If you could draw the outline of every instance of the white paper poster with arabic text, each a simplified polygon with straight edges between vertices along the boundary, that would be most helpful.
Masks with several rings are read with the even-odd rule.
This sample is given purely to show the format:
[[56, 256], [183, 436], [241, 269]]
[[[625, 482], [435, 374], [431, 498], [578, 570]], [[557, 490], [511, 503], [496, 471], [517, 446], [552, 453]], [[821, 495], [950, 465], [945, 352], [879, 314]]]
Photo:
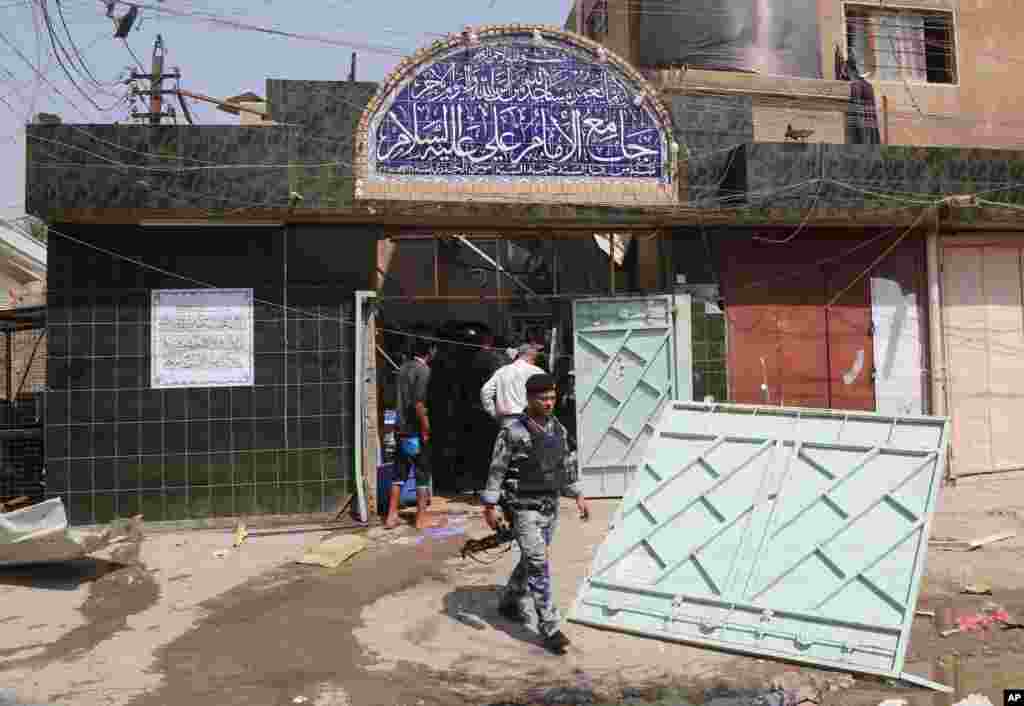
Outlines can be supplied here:
[[178, 290], [152, 290], [152, 347], [151, 386], [155, 388], [250, 386], [254, 384], [253, 289], [210, 289]]

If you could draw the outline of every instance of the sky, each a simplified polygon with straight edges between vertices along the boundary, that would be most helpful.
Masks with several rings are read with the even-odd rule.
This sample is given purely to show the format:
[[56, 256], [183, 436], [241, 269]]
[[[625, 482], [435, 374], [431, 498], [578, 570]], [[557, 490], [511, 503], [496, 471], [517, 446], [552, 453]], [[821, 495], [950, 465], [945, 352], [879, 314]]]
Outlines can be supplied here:
[[[180, 68], [182, 89], [223, 99], [250, 90], [264, 96], [265, 79], [346, 80], [352, 51], [358, 52], [357, 80], [381, 81], [403, 55], [411, 54], [439, 37], [472, 25], [529, 22], [562, 26], [573, 0], [284, 0], [138, 0], [145, 7], [126, 42], [148, 71], [155, 36], [161, 33], [166, 51], [165, 69]], [[98, 107], [91, 105], [67, 78], [56, 60], [39, 4], [46, 4], [64, 45], [69, 45], [54, 0], [0, 0], [0, 219], [24, 215], [25, 124], [40, 112], [58, 114], [66, 124], [107, 124], [128, 120], [131, 107], [122, 100], [128, 89], [120, 82], [135, 62], [124, 42], [113, 38], [113, 23], [105, 15], [105, 3], [95, 0], [60, 0], [68, 30], [92, 75], [105, 86], [97, 90], [84, 87]], [[330, 44], [211, 24], [197, 15], [207, 15], [292, 33], [324, 37]], [[237, 123], [239, 119], [217, 110], [214, 106], [191, 101], [189, 107], [197, 124]], [[127, 11], [127, 6], [119, 3], [114, 13], [119, 16]], [[189, 15], [175, 16], [161, 9]], [[350, 42], [356, 46], [336, 46]]]

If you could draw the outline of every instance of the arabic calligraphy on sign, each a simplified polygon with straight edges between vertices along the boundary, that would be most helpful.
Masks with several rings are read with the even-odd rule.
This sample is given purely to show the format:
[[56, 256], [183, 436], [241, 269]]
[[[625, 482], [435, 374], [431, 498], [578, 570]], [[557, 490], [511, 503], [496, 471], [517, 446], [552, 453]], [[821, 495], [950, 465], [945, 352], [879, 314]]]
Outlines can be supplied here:
[[152, 387], [159, 388], [236, 386], [254, 384], [253, 344], [253, 294], [251, 289], [220, 290], [204, 289], [200, 290], [154, 290], [152, 294]]
[[459, 49], [425, 67], [397, 91], [391, 103], [374, 119], [370, 156], [375, 174], [412, 176], [587, 177], [662, 179], [666, 174], [666, 147], [659, 123], [652, 111], [612, 66], [592, 60], [571, 49], [506, 38], [474, 49]]

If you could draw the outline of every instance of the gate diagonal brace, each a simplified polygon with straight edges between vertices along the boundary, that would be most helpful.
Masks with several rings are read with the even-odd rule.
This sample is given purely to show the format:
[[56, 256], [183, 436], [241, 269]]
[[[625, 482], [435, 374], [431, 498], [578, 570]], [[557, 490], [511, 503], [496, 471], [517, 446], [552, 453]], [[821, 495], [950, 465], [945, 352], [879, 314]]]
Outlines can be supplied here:
[[[764, 442], [750, 457], [720, 479], [700, 497], [694, 499], [672, 514], [660, 524], [649, 531], [639, 540], [618, 556], [607, 563], [595, 574], [602, 574], [609, 570], [643, 544], [648, 542], [656, 534], [699, 502], [704, 495], [711, 492], [720, 487], [731, 478], [748, 466], [770, 448], [774, 448], [775, 442], [770, 440]], [[687, 467], [692, 467], [692, 463]], [[675, 476], [681, 475], [681, 472]]]
[[[772, 438], [756, 432], [721, 434], [738, 415], [750, 415], [750, 408], [722, 405], [723, 424], [710, 424], [703, 434], [687, 431], [689, 410], [707, 411], [719, 409], [676, 402], [668, 409], [683, 412], [674, 425], [670, 419], [659, 424], [643, 467], [650, 473], [653, 490], [636, 491], [627, 496], [616, 517], [617, 539], [611, 535], [594, 560], [602, 569], [592, 572], [580, 593], [572, 621], [670, 641], [734, 650], [751, 655], [840, 668], [945, 693], [954, 691], [945, 685], [902, 671], [912, 610], [871, 572], [908, 542], [924, 541], [935, 500], [935, 483], [921, 485], [915, 481], [941, 474], [949, 420], [925, 417], [914, 422], [941, 426], [940, 441], [916, 448], [892, 447], [897, 420], [873, 414], [863, 416], [890, 423], [888, 439], [884, 443]], [[770, 448], [782, 449], [792, 445], [780, 477], [773, 463], [750, 505], [721, 517], [712, 537], [693, 549], [677, 540], [655, 551], [650, 541], [664, 529], [673, 540], [674, 520], [701, 501], [715, 517], [709, 496]], [[717, 586], [701, 565], [701, 552], [721, 541], [721, 535], [759, 512], [769, 502], [772, 510], [757, 526], [760, 545], [752, 565], [742, 564], [749, 585]], [[860, 620], [822, 614], [852, 583], [860, 583], [895, 612], [892, 619]], [[896, 525], [889, 533], [891, 546], [865, 555], [841, 544], [855, 523], [863, 523], [881, 508]], [[822, 558], [828, 583], [819, 591], [787, 593], [782, 601], [769, 602], [763, 597], [814, 555]], [[793, 504], [797, 515], [779, 517], [789, 471], [799, 460], [824, 477], [826, 490]], [[824, 536], [805, 537], [815, 541], [794, 558], [772, 550], [773, 540], [789, 533], [805, 533], [806, 515], [815, 507], [828, 506], [838, 519], [818, 528]], [[658, 565], [653, 576], [617, 579], [600, 577], [642, 547], [648, 549]], [[873, 485], [869, 496], [841, 503], [834, 492], [845, 484], [859, 486], [878, 465], [886, 480]], [[682, 594], [664, 580], [688, 561], [706, 582], [696, 582]], [[683, 476], [700, 482], [676, 502], [661, 507], [653, 500]], [[716, 469], [705, 460], [724, 443], [743, 460], [740, 468]], [[840, 451], [841, 462], [830, 471], [810, 457], [814, 448]], [[911, 592], [916, 592], [923, 557], [916, 551], [913, 565], [901, 566], [898, 573], [910, 572]], [[779, 568], [758, 571], [761, 554]], [[710, 480], [693, 475], [694, 466], [707, 467]], [[629, 596], [644, 596], [643, 604], [630, 604]], [[834, 419], [846, 428], [851, 414]], [[665, 441], [684, 439], [683, 450]], [[768, 584], [755, 593], [747, 591], [763, 581]], [[836, 426], [826, 425], [823, 435], [831, 436]], [[783, 410], [781, 414], [800, 414], [802, 410]], [[729, 619], [735, 613], [746, 614], [738, 621]], [[903, 615], [902, 625], [893, 624], [897, 615]], [[753, 430], [765, 425], [754, 421]], [[889, 515], [890, 508], [902, 521]]]
[[[862, 511], [849, 519], [827, 539], [814, 547], [785, 571], [779, 575], [763, 588], [752, 596], [750, 600], [755, 600], [760, 597], [780, 583], [783, 579], [799, 567], [808, 559], [816, 554], [820, 555], [824, 546], [828, 545], [859, 520], [884, 501], [889, 496], [908, 483], [931, 464], [936, 454], [928, 454], [928, 460], [919, 466], [911, 473]], [[924, 526], [924, 520], [918, 520], [896, 546], [900, 544], [914, 532]], [[773, 539], [777, 537], [780, 531], [793, 523], [792, 519], [772, 535]], [[860, 469], [863, 464], [859, 464], [850, 473]]]
[[[667, 334], [663, 339], [658, 349], [645, 364], [638, 381], [633, 387], [624, 401], [616, 400], [618, 406], [615, 415], [608, 425], [611, 432], [615, 427], [622, 414], [632, 400], [640, 384], [645, 384], [655, 390], [659, 395], [655, 405], [660, 404], [664, 391], [659, 390], [644, 379], [658, 360], [660, 354], [669, 341]], [[591, 453], [586, 461], [586, 465], [590, 464], [600, 447], [600, 442], [595, 444]], [[628, 435], [620, 432], [619, 433], [628, 439]], [[609, 394], [606, 390], [602, 390], [605, 394]]]

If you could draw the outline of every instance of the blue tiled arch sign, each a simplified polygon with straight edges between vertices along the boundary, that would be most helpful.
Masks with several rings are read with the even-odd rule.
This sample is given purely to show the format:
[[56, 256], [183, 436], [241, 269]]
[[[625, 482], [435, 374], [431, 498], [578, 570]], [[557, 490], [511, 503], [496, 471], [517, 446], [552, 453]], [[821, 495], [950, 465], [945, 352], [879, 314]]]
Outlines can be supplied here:
[[361, 128], [366, 131], [361, 151], [365, 166], [357, 183], [357, 197], [431, 198], [468, 192], [480, 196], [572, 201], [628, 198], [634, 201], [672, 201], [675, 152], [667, 113], [641, 77], [598, 45], [562, 32], [523, 29], [482, 31], [439, 43], [427, 57], [403, 64], [370, 105]]

